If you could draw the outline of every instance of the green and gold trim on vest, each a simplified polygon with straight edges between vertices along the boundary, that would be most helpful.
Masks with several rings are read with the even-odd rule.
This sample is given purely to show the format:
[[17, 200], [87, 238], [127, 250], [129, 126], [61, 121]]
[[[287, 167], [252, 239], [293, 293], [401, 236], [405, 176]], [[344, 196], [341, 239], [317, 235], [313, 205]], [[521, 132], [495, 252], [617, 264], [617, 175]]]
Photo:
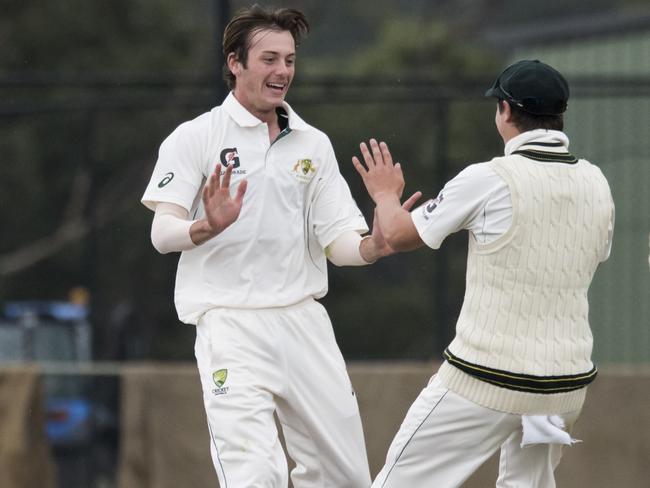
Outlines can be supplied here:
[[517, 154], [536, 161], [545, 162], [552, 162], [574, 164], [578, 162], [578, 158], [567, 152], [562, 152], [562, 153], [538, 150], [530, 149], [524, 149], [522, 150], [513, 151], [512, 154]]
[[471, 363], [459, 358], [446, 349], [444, 353], [445, 359], [452, 365], [467, 374], [479, 380], [507, 389], [525, 392], [543, 394], [554, 394], [567, 392], [583, 388], [592, 382], [598, 373], [595, 366], [588, 372], [574, 375], [552, 376], [536, 376], [499, 370]]

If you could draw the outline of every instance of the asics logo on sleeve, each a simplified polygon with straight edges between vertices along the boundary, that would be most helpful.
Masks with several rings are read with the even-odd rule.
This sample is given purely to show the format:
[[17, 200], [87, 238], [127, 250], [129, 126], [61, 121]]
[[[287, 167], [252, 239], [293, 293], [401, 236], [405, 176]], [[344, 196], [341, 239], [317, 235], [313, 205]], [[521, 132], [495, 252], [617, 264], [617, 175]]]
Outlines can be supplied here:
[[174, 174], [173, 172], [169, 172], [167, 173], [166, 173], [163, 179], [158, 183], [158, 187], [161, 188], [162, 188], [168, 184], [174, 178]]

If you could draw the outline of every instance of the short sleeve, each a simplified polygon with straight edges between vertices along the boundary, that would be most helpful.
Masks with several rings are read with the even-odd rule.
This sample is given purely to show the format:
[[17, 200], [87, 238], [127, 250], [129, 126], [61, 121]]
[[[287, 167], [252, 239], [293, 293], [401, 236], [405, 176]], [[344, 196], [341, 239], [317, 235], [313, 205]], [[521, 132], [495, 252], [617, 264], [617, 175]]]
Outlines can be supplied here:
[[438, 249], [447, 236], [464, 229], [478, 231], [476, 224], [480, 219], [490, 197], [494, 192], [496, 187], [506, 185], [486, 163], [478, 163], [467, 167], [445, 185], [437, 197], [426, 202], [411, 212], [411, 217], [420, 237], [431, 248]]
[[368, 231], [367, 223], [352, 196], [348, 185], [341, 174], [330, 141], [326, 138], [323, 149], [322, 167], [316, 177], [312, 200], [308, 210], [308, 221], [313, 232], [321, 247], [325, 248], [345, 231], [353, 230], [359, 233], [364, 233]]
[[190, 211], [198, 193], [204, 182], [205, 174], [205, 150], [207, 142], [207, 128], [196, 120], [181, 125], [164, 140], [160, 147], [158, 158], [150, 181], [141, 200], [144, 205], [153, 211], [158, 202], [174, 203], [181, 206]]

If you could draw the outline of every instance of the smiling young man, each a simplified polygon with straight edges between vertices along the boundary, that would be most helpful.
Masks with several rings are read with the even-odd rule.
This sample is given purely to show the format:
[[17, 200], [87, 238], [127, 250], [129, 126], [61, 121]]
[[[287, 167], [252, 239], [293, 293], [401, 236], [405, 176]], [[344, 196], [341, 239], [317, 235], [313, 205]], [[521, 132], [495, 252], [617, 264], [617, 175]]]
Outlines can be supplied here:
[[570, 88], [558, 70], [536, 60], [523, 60], [505, 69], [485, 95], [496, 98], [495, 125], [505, 145], [505, 155], [467, 167], [446, 184], [438, 196], [410, 213], [398, 205], [404, 182], [400, 165], [394, 164], [387, 146], [374, 140], [361, 146], [365, 166], [355, 157], [354, 164], [377, 207], [378, 221], [390, 246], [401, 252], [426, 245], [437, 250], [448, 235], [465, 229], [470, 233], [465, 295], [454, 338], [444, 353], [445, 361], [410, 408], [388, 452], [385, 465], [372, 485], [377, 488], [458, 487], [499, 448], [501, 453], [497, 487], [555, 488], [554, 471], [560, 460], [563, 446], [573, 443], [569, 433], [582, 408], [588, 384], [597, 376], [591, 357], [592, 337], [589, 325], [587, 292], [596, 269], [609, 255], [615, 212], [608, 183], [598, 167], [569, 153], [567, 136], [561, 131]]
[[[325, 134], [304, 122], [284, 100], [295, 72], [296, 46], [309, 29], [304, 14], [294, 9], [268, 10], [255, 6], [237, 13], [224, 32], [223, 49], [227, 62], [224, 74], [231, 90], [222, 105], [178, 127], [161, 145], [158, 161], [142, 200], [155, 213], [150, 237], [159, 253], [182, 251], [176, 278], [175, 305], [182, 322], [197, 325], [195, 350], [209, 427], [212, 459], [222, 488], [287, 487], [287, 465], [274, 420], [275, 412], [281, 424], [288, 452], [297, 466], [290, 472], [294, 488], [359, 488], [371, 485], [357, 401], [325, 309], [315, 300], [327, 294], [327, 258], [337, 265], [364, 265], [392, 253], [376, 225], [366, 238], [360, 236], [369, 230], [340, 173], [330, 141]], [[408, 209], [418, 197], [417, 193], [403, 205]]]

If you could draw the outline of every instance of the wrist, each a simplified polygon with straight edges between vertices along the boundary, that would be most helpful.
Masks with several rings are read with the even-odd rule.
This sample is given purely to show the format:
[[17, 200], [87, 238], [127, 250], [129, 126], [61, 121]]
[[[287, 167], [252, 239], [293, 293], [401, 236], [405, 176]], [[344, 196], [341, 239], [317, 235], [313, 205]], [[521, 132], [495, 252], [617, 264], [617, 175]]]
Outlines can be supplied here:
[[190, 238], [196, 245], [200, 245], [211, 239], [220, 233], [220, 231], [213, 229], [208, 220], [204, 218], [205, 219], [196, 220], [190, 228]]
[[399, 196], [395, 193], [387, 191], [382, 191], [374, 194], [373, 197], [374, 202], [379, 205], [381, 201], [382, 204], [391, 203], [395, 203], [400, 204]]

